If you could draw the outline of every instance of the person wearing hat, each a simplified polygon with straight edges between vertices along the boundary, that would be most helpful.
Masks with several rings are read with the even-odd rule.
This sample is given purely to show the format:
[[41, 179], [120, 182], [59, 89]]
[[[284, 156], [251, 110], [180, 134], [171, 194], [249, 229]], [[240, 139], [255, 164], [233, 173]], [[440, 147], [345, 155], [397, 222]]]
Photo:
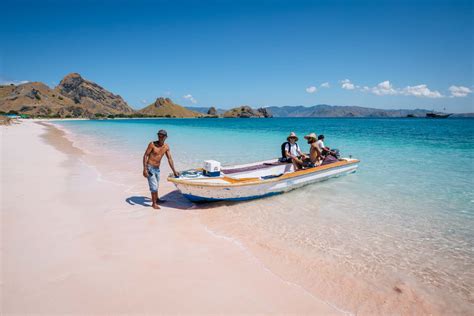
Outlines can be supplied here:
[[303, 158], [305, 157], [304, 153], [302, 153], [297, 143], [298, 139], [298, 138], [294, 132], [291, 132], [289, 136], [287, 138], [287, 142], [284, 142], [281, 146], [282, 158], [278, 161], [283, 162], [292, 162], [293, 159]]
[[159, 130], [157, 134], [159, 139], [156, 141], [150, 142], [144, 154], [143, 159], [143, 176], [148, 179], [149, 188], [151, 192], [152, 206], [155, 209], [160, 209], [157, 202], [165, 202], [159, 199], [158, 194], [159, 181], [160, 171], [160, 164], [162, 159], [165, 154], [167, 158], [169, 165], [173, 172], [177, 178], [180, 174], [175, 170], [173, 161], [170, 150], [169, 145], [164, 143], [167, 137], [167, 130]]
[[293, 164], [296, 170], [307, 168], [311, 168], [319, 165], [320, 163], [321, 157], [321, 153], [318, 147], [317, 142], [317, 137], [315, 133], [311, 133], [303, 137], [307, 140], [307, 141], [310, 146], [310, 153], [309, 157], [306, 157], [302, 159], [293, 159]]

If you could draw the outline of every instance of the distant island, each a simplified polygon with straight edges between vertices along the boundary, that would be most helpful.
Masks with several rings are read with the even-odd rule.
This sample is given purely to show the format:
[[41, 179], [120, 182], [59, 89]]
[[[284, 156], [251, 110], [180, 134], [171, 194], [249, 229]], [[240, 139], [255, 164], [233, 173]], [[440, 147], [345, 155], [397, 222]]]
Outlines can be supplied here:
[[[0, 114], [12, 114], [35, 118], [88, 118], [92, 119], [111, 118], [130, 118], [151, 117], [174, 118], [260, 118], [283, 117], [385, 117], [389, 118], [412, 117], [424, 117], [432, 111], [421, 109], [411, 110], [407, 109], [391, 110], [354, 106], [338, 106], [322, 104], [311, 106], [278, 106], [260, 107], [255, 109], [247, 105], [239, 106], [229, 109], [224, 109], [216, 107], [184, 107], [175, 103], [169, 98], [158, 97], [155, 101], [142, 109], [134, 111], [120, 95], [114, 94], [96, 83], [85, 79], [79, 73], [71, 73], [64, 77], [56, 88], [51, 88], [42, 82], [30, 82], [18, 85], [0, 85]], [[474, 117], [474, 113], [453, 114], [451, 117]]]
[[[281, 107], [271, 106], [266, 108], [272, 113], [274, 117], [359, 117], [390, 118], [421, 117], [425, 118], [427, 113], [431, 113], [434, 111], [423, 109], [382, 109], [354, 106], [340, 106], [322, 104], [308, 107], [304, 106], [285, 106]], [[450, 117], [474, 117], [474, 113], [464, 113], [462, 114], [454, 114]], [[433, 112], [436, 113], [443, 113], [441, 112]]]

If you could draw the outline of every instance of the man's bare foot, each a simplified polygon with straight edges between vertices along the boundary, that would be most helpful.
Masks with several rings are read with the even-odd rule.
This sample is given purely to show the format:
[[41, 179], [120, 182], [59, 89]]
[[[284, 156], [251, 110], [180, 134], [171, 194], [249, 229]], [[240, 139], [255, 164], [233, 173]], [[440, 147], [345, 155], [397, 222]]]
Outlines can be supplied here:
[[156, 204], [152, 204], [152, 207], [155, 209], [160, 209], [160, 207]]

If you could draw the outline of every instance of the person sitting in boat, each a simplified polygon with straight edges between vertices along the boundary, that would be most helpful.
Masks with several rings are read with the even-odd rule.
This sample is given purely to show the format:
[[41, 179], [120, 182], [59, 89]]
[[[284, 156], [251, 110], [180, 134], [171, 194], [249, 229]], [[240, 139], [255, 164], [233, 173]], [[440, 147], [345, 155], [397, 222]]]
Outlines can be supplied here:
[[329, 155], [335, 156], [333, 157], [335, 158], [339, 158], [339, 150], [335, 149], [332, 149], [326, 146], [325, 147], [324, 141], [325, 137], [321, 134], [322, 135], [318, 135], [318, 139], [316, 143], [321, 154], [323, 158], [323, 159]]
[[304, 136], [310, 146], [310, 153], [309, 157], [306, 156], [301, 159], [297, 158], [292, 160], [295, 170], [311, 168], [320, 165], [322, 158], [321, 152], [318, 147], [317, 142], [317, 137], [315, 133], [311, 133], [311, 134]]
[[297, 158], [295, 159], [300, 159], [303, 157], [307, 157], [302, 152], [297, 144], [298, 138], [294, 132], [291, 132], [289, 136], [287, 138], [287, 142], [284, 142], [281, 146], [282, 158], [278, 161], [283, 162], [292, 162], [292, 159]]

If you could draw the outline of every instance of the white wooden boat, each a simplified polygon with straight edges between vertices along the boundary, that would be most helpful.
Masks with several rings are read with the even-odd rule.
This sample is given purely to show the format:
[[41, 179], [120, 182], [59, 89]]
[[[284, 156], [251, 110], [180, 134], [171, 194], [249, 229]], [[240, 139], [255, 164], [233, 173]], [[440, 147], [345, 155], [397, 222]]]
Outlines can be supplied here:
[[168, 181], [174, 183], [179, 191], [187, 198], [194, 202], [227, 201], [241, 201], [265, 197], [282, 193], [313, 183], [341, 175], [355, 172], [358, 167], [359, 159], [343, 158], [335, 162], [307, 169], [294, 171], [294, 166], [290, 163], [281, 163], [276, 159], [240, 165], [223, 167], [220, 176], [216, 177], [210, 177], [203, 175], [202, 169], [198, 169], [183, 171], [177, 179], [173, 176], [168, 177]]

